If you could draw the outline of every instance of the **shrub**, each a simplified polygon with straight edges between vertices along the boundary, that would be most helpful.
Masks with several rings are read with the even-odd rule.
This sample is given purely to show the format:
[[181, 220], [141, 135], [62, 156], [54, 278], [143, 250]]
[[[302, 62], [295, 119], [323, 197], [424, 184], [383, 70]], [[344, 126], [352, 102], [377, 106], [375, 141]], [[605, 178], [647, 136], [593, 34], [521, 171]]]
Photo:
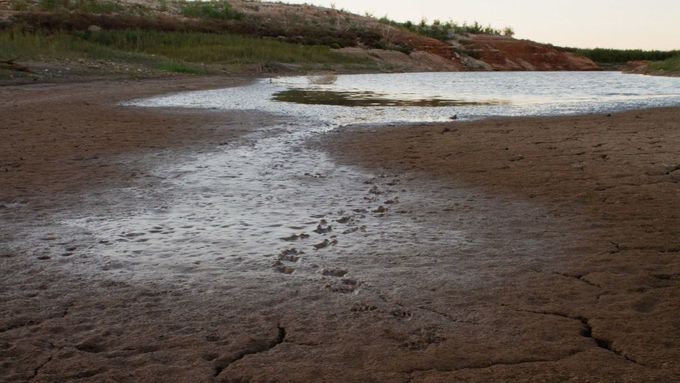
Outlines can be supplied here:
[[680, 55], [680, 51], [660, 51], [656, 50], [652, 51], [638, 50], [640, 49], [632, 50], [604, 49], [600, 48], [592, 49], [566, 48], [561, 48], [561, 49], [587, 57], [598, 63], [611, 64], [621, 64], [630, 61], [637, 61], [642, 60], [657, 61], [669, 59], [675, 56]]

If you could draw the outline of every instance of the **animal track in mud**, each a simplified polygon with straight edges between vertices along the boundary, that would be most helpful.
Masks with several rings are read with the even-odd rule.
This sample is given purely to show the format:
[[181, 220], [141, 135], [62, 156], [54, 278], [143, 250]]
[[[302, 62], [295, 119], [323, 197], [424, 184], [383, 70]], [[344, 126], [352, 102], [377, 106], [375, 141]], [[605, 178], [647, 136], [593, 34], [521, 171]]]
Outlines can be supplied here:
[[358, 231], [365, 232], [366, 232], [366, 227], [365, 225], [361, 225], [363, 226], [350, 228], [342, 232], [344, 235], [353, 233]]
[[438, 334], [438, 329], [435, 327], [418, 328], [410, 333], [400, 346], [409, 350], [426, 350], [429, 346], [439, 344], [446, 341], [446, 337]]
[[339, 277], [343, 277], [347, 274], [347, 270], [341, 269], [325, 269], [322, 271], [322, 275], [327, 276]]
[[354, 293], [360, 285], [360, 283], [354, 279], [344, 278], [339, 281], [329, 281], [324, 287], [328, 290], [332, 292], [340, 293], [345, 294]]
[[295, 270], [293, 267], [287, 266], [283, 264], [280, 260], [278, 260], [273, 263], [273, 266], [274, 270], [280, 273], [289, 275], [293, 273]]
[[377, 310], [377, 306], [363, 303], [355, 303], [350, 309], [350, 311], [355, 312], [368, 312]]
[[338, 241], [334, 239], [332, 241], [327, 239], [325, 239], [325, 240], [319, 243], [312, 245], [315, 250], [320, 250], [328, 247], [337, 245]]
[[298, 240], [302, 240], [306, 239], [310, 237], [309, 235], [305, 233], [300, 233], [302, 234], [293, 234], [290, 236], [281, 238], [281, 240], [289, 242], [297, 241]]
[[294, 248], [290, 249], [283, 250], [279, 255], [278, 258], [279, 261], [294, 262], [298, 262], [300, 258], [300, 256], [304, 254], [305, 253]]
[[409, 311], [402, 308], [396, 308], [391, 311], [390, 314], [395, 317], [402, 319], [408, 319], [412, 317], [413, 316], [412, 312]]
[[320, 234], [325, 234], [330, 233], [333, 229], [331, 225], [327, 225], [324, 223], [320, 223], [315, 230], [313, 230], [315, 233]]
[[351, 217], [347, 216], [340, 218], [335, 221], [341, 224], [345, 224], [349, 223], [352, 219]]

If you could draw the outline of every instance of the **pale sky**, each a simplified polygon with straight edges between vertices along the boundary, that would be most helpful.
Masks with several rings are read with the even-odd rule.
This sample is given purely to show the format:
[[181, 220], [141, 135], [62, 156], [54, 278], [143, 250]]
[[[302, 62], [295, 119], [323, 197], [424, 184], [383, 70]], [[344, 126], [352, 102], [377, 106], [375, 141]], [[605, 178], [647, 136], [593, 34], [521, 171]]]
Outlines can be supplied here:
[[600, 47], [626, 49], [658, 49], [663, 50], [680, 49], [680, 0], [507, 0], [297, 0], [285, 0], [290, 3], [309, 3], [329, 7], [332, 3], [338, 8], [361, 14], [368, 12], [377, 17], [387, 16], [398, 21], [420, 21], [423, 17], [429, 19], [452, 20], [460, 23], [478, 21], [484, 25], [490, 24], [495, 28], [513, 27], [518, 37], [556, 45], [589, 48]]

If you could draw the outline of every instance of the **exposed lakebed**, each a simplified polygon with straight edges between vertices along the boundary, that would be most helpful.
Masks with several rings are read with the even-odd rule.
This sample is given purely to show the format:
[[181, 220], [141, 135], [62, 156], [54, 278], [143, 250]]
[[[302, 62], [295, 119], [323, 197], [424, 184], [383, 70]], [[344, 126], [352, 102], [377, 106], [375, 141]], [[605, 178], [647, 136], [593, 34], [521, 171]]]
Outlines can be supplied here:
[[[314, 135], [348, 125], [366, 125], [368, 129], [378, 129], [381, 124], [416, 123], [446, 121], [455, 116], [461, 119], [477, 119], [492, 116], [520, 116], [595, 113], [633, 108], [680, 105], [680, 80], [604, 72], [600, 73], [436, 73], [339, 76], [333, 84], [315, 84], [305, 76], [260, 80], [248, 86], [176, 94], [127, 102], [130, 107], [192, 108], [238, 110], [280, 116], [241, 139], [216, 145], [215, 150], [179, 155], [172, 152], [160, 153], [149, 177], [156, 179], [152, 193], [145, 186], [99, 192], [95, 198], [103, 203], [100, 209], [83, 213], [62, 212], [54, 221], [59, 223], [51, 231], [56, 236], [83, 233], [94, 238], [88, 252], [102, 258], [103, 268], [125, 276], [187, 278], [191, 275], [217, 277], [226, 270], [248, 272], [317, 273], [324, 268], [323, 257], [351, 257], [355, 252], [388, 253], [398, 247], [400, 252], [440, 251], [448, 246], [460, 249], [474, 244], [475, 236], [457, 223], [437, 220], [437, 211], [412, 211], [409, 204], [427, 197], [434, 206], [448, 206], [453, 200], [470, 198], [470, 191], [446, 189], [434, 181], [422, 181], [422, 190], [403, 187], [404, 175], [382, 174], [336, 163], [306, 143]], [[117, 208], [116, 204], [138, 203], [140, 208], [133, 212]], [[527, 202], [517, 201], [513, 209], [532, 211]], [[354, 290], [356, 281], [340, 288]], [[50, 242], [45, 242], [45, 251], [52, 251]], [[465, 275], [473, 284], [474, 275]], [[162, 201], [150, 198], [162, 195]]]

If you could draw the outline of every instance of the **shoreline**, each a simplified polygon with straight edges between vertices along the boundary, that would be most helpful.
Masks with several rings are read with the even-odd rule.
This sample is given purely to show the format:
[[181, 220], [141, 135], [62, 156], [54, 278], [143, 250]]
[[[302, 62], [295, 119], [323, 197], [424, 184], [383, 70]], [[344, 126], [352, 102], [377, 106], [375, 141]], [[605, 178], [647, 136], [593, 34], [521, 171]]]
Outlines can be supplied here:
[[[18, 222], [51, 230], [52, 210], [64, 216], [88, 204], [104, 204], [101, 210], [85, 208], [85, 219], [119, 209], [152, 210], [169, 203], [154, 190], [159, 182], [146, 171], [158, 163], [181, 162], [183, 152], [208, 151], [273, 122], [275, 117], [247, 113], [117, 107], [115, 99], [216, 86], [212, 77], [197, 82], [110, 84], [83, 91], [85, 85], [39, 86], [0, 106], [0, 111], [12, 116], [3, 132], [12, 138], [1, 143], [3, 181], [0, 203], [29, 203], [16, 209], [2, 206], [0, 217], [9, 220], [0, 236], [24, 241], [22, 248], [0, 245], [0, 261], [5, 272], [0, 278], [0, 343], [7, 345], [1, 379], [52, 382], [84, 378], [93, 380], [228, 382], [232, 381], [431, 382], [546, 381], [672, 381], [680, 378], [680, 336], [675, 315], [680, 309], [678, 196], [680, 132], [677, 128], [680, 108], [647, 109], [600, 115], [492, 119], [390, 127], [342, 127], [309, 140], [308, 147], [330, 156], [336, 166], [363, 169], [360, 192], [342, 190], [342, 205], [324, 206], [323, 214], [343, 210], [343, 218], [326, 216], [337, 232], [340, 246], [255, 259], [225, 251], [211, 263], [186, 253], [187, 261], [162, 278], [134, 278], [161, 268], [164, 261], [146, 261], [158, 250], [151, 241], [140, 254], [108, 256], [140, 238], [143, 222], [132, 221], [134, 233], [119, 233], [107, 243], [95, 243], [79, 226], [63, 232], [46, 231], [34, 242], [6, 229]], [[148, 195], [149, 205], [106, 204], [98, 190], [129, 185]], [[345, 215], [359, 222], [354, 233], [341, 236]], [[408, 235], [393, 243], [387, 231], [403, 225]], [[40, 248], [65, 249], [62, 255], [43, 258]], [[253, 79], [226, 79], [218, 86], [243, 84]], [[330, 174], [307, 177], [310, 189]], [[366, 247], [341, 247], [368, 237]], [[91, 265], [99, 266], [100, 274], [88, 274]], [[147, 160], [124, 162], [138, 154]], [[13, 91], [0, 87], [0, 97]], [[156, 224], [164, 226], [163, 213]]]

